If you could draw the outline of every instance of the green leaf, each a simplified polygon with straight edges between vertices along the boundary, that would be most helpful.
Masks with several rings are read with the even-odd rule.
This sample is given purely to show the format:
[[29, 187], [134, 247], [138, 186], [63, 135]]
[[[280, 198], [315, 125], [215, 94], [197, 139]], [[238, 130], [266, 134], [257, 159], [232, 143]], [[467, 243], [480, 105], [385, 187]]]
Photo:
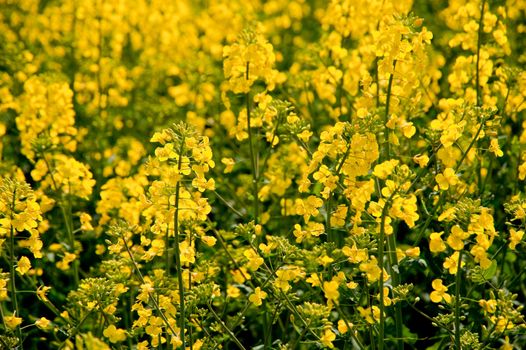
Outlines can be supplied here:
[[492, 262], [492, 263], [488, 269], [483, 270], [482, 275], [485, 280], [489, 280], [496, 274], [497, 268], [497, 263], [494, 259]]

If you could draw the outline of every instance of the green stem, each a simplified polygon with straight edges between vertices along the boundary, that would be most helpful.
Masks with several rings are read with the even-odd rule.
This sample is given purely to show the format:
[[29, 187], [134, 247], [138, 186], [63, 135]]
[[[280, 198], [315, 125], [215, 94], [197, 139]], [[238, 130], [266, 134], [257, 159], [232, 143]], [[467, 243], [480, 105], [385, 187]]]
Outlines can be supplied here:
[[84, 316], [74, 328], [74, 329], [68, 332], [68, 337], [64, 340], [63, 341], [59, 347], [59, 349], [60, 349], [64, 348], [68, 341], [68, 340], [77, 335], [76, 334], [80, 331], [80, 328], [83, 324], [88, 318], [91, 315], [92, 311], [93, 310], [89, 310]]
[[344, 321], [344, 322], [348, 329], [349, 333], [352, 338], [356, 343], [357, 347], [360, 349], [364, 349], [364, 347], [360, 340], [355, 332], [354, 333], [353, 327], [347, 318], [345, 314], [339, 305], [335, 303], [336, 308]]
[[[75, 245], [74, 232], [72, 227], [72, 223], [66, 211], [65, 204], [64, 194], [61, 193], [59, 204], [63, 218], [66, 228], [68, 243], [70, 245], [69, 249], [71, 253], [75, 254]], [[50, 175], [53, 186], [55, 192], [58, 192], [59, 189], [56, 181], [53, 175], [53, 171], [44, 153], [42, 157]], [[79, 270], [78, 261], [76, 258], [72, 265], [73, 267], [73, 272], [74, 284], [73, 289], [76, 289], [79, 283]], [[71, 204], [69, 204], [68, 212], [71, 212]]]
[[302, 332], [299, 335], [293, 342], [290, 347], [292, 349], [296, 349], [297, 347], [298, 342], [305, 336], [309, 328], [311, 322], [309, 319], [309, 322], [307, 326], [303, 328]]
[[221, 319], [209, 304], [208, 307], [212, 314], [216, 320], [226, 332], [229, 336], [240, 349], [245, 350], [247, 350], [245, 348], [239, 340], [235, 335]]
[[[389, 266], [389, 270], [392, 280], [392, 285], [394, 289], [401, 284], [400, 277], [398, 266], [398, 260], [396, 250], [396, 239], [394, 231], [392, 234], [387, 237], [388, 248], [389, 252], [388, 256], [390, 261]], [[403, 337], [403, 325], [401, 303], [399, 302], [394, 305], [395, 313], [395, 329], [396, 333], [397, 343], [398, 350], [404, 350]]]
[[388, 202], [386, 202], [382, 211], [381, 221], [380, 226], [380, 236], [378, 242], [378, 265], [380, 269], [379, 287], [380, 301], [380, 310], [379, 331], [379, 335], [378, 350], [384, 350], [385, 325], [385, 316], [384, 293], [383, 285], [384, 283], [384, 267], [383, 260], [384, 256], [385, 226], [385, 222], [387, 211], [388, 206]]
[[[175, 248], [175, 258], [176, 262], [178, 283], [180, 300], [180, 319], [179, 323], [180, 331], [180, 336], [182, 344], [182, 348], [185, 349], [186, 348], [185, 341], [185, 320], [186, 322], [185, 310], [184, 287], [183, 282], [182, 269], [180, 256], [179, 239], [180, 241], [179, 232], [179, 220], [178, 216], [179, 212], [180, 186], [181, 181], [179, 180], [176, 185], [175, 201], [174, 222], [174, 228], [175, 240], [174, 244]], [[182, 166], [183, 150], [185, 142], [184, 136], [182, 137], [180, 149], [179, 153], [178, 166], [178, 172], [180, 175]]]
[[[166, 273], [170, 275], [171, 267], [171, 260], [172, 260], [170, 255], [169, 242], [170, 241], [169, 236], [169, 227], [168, 224], [166, 229], [165, 236], [165, 255]], [[170, 198], [168, 198], [168, 202], [167, 206], [168, 212], [170, 209]]]
[[[256, 162], [256, 157], [254, 149], [253, 140], [252, 130], [251, 126], [250, 105], [250, 91], [246, 95], [247, 124], [247, 128], [249, 141], [250, 154], [251, 170], [253, 178], [253, 192], [254, 200], [253, 198], [254, 214], [254, 220], [257, 225], [258, 222], [259, 212], [258, 189], [258, 174]], [[246, 70], [246, 79], [249, 80], [249, 67], [250, 63], [247, 61]]]
[[391, 95], [394, 76], [394, 69], [395, 71], [397, 61], [395, 59], [393, 62], [393, 73], [390, 74], [388, 83], [386, 100], [384, 120], [384, 128], [385, 126], [384, 135], [384, 154], [385, 160], [390, 159], [390, 155], [389, 132], [389, 128], [386, 126], [389, 120], [390, 100]]
[[[123, 318], [125, 329], [131, 329], [131, 326], [130, 309], [128, 301], [125, 297], [122, 300], [122, 305], [124, 310], [123, 314]], [[127, 337], [127, 344], [129, 349], [132, 349], [133, 346], [131, 337]]]
[[[394, 192], [385, 203], [382, 211], [380, 227], [380, 235], [378, 243], [378, 265], [380, 269], [379, 291], [380, 299], [380, 314], [378, 350], [384, 350], [385, 326], [385, 313], [383, 281], [384, 277], [384, 263], [385, 245], [385, 222], [391, 198], [394, 196]], [[384, 120], [384, 149], [381, 161], [390, 159], [389, 130], [387, 124], [389, 119], [390, 101], [394, 76], [394, 72], [396, 65], [396, 59], [393, 62], [393, 71], [389, 76], [387, 91]], [[381, 197], [381, 192], [379, 188], [379, 197]]]
[[477, 41], [476, 62], [476, 102], [477, 106], [481, 106], [482, 102], [481, 100], [480, 83], [480, 58], [481, 38], [483, 30], [483, 19], [485, 7], [486, 0], [482, 0], [478, 31]]
[[455, 332], [454, 337], [455, 335], [455, 350], [461, 350], [460, 335], [461, 337], [460, 330], [460, 295], [461, 275], [462, 251], [459, 251], [458, 263], [457, 268], [455, 292]]
[[215, 190], [211, 191], [217, 196], [217, 198], [231, 210], [233, 211], [233, 213], [239, 217], [243, 217], [244, 216], [240, 211], [236, 209], [224, 198]]
[[329, 242], [333, 242], [334, 238], [331, 231], [332, 231], [331, 224], [330, 219], [331, 221], [331, 202], [332, 196], [330, 193], [329, 196], [327, 200], [325, 205], [326, 207], [326, 223], [327, 241]]
[[[67, 216], [63, 219], [67, 221], [69, 243], [71, 247], [71, 253], [76, 254], [75, 249], [75, 238], [74, 227], [72, 219], [73, 215], [72, 214], [71, 191], [70, 181], [68, 178], [68, 184], [67, 207]], [[75, 284], [75, 288], [79, 285], [79, 266], [80, 264], [79, 257], [76, 257], [72, 264], [73, 266], [73, 271]]]
[[[164, 314], [159, 306], [159, 305], [153, 294], [147, 291], [148, 296], [154, 307], [164, 321], [165, 325], [171, 332], [175, 338], [177, 334]], [[131, 251], [126, 239], [125, 234], [123, 234], [122, 237], [125, 248], [137, 274], [140, 280], [141, 284], [146, 284], [146, 282]]]
[[70, 51], [69, 51], [71, 67], [70, 78], [70, 82], [72, 93], [73, 93], [72, 100], [74, 107], [76, 106], [76, 96], [75, 83], [77, 63], [76, 61], [75, 54], [76, 29], [77, 17], [77, 1], [73, 0], [72, 3], [72, 17], [71, 32], [71, 36]]
[[[15, 251], [14, 236], [14, 229], [12, 225], [10, 225], [10, 285], [12, 302], [12, 306], [16, 317], [20, 317], [19, 309], [18, 306], [15, 274], [15, 256], [14, 249]], [[21, 346], [22, 343], [22, 334], [19, 326], [17, 326], [18, 340]], [[16, 187], [13, 196], [13, 211], [14, 209], [14, 204], [16, 196]], [[13, 215], [11, 210], [11, 220], [13, 219]]]
[[[423, 236], [425, 231], [431, 222], [435, 215], [441, 207], [441, 205], [445, 199], [445, 195], [447, 191], [440, 191], [439, 198], [437, 204], [434, 208], [430, 215], [428, 215], [425, 222], [421, 228], [413, 245], [417, 246]], [[463, 153], [458, 163], [455, 168], [455, 173], [458, 172], [463, 162], [466, 158], [468, 154], [473, 147], [479, 136], [482, 130], [487, 119], [486, 117], [483, 117], [474, 137], [473, 138], [467, 148]]]

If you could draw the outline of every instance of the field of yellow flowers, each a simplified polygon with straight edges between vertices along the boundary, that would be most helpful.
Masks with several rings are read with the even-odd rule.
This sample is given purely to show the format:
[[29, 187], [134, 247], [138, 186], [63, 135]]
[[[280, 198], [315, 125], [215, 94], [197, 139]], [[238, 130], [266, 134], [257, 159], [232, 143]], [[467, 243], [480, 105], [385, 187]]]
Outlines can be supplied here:
[[20, 0], [0, 0], [0, 349], [163, 349], [251, 349], [468, 350], [526, 348], [526, 236], [526, 0]]

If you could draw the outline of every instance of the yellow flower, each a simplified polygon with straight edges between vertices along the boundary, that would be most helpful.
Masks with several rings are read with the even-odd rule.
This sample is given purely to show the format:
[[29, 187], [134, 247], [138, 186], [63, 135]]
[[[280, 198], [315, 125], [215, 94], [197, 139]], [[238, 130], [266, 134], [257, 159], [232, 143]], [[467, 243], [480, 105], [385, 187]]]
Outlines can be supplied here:
[[4, 317], [4, 322], [7, 327], [12, 330], [19, 326], [22, 322], [22, 318], [14, 316], [8, 316]]
[[242, 254], [248, 259], [247, 266], [251, 271], [255, 271], [264, 263], [264, 259], [259, 256], [253, 249], [249, 248]]
[[455, 250], [462, 250], [464, 247], [464, 240], [468, 238], [469, 237], [469, 233], [468, 232], [464, 232], [458, 225], [456, 225], [452, 227], [451, 232], [447, 239], [447, 242], [450, 247]]
[[161, 335], [162, 330], [161, 326], [163, 325], [163, 321], [161, 317], [151, 316], [148, 322], [148, 326], [145, 327], [145, 332], [153, 338], [151, 339], [153, 339], [157, 338], [160, 333]]
[[64, 254], [64, 258], [60, 261], [56, 263], [57, 268], [58, 268], [62, 270], [68, 270], [70, 267], [71, 262], [72, 262], [77, 258], [76, 254], [75, 254], [67, 252], [65, 253]]
[[448, 221], [448, 222], [454, 219], [455, 217], [456, 209], [455, 207], [451, 207], [447, 209], [438, 217], [438, 221]]
[[443, 300], [447, 303], [451, 303], [451, 297], [447, 292], [448, 288], [447, 287], [443, 285], [443, 281], [440, 279], [436, 279], [432, 281], [432, 286], [434, 290], [430, 294], [430, 299], [435, 303], [439, 303]]
[[431, 252], [433, 253], [437, 253], [445, 251], [447, 247], [446, 246], [444, 242], [441, 238], [442, 232], [436, 233], [438, 232], [432, 232], [430, 236], [429, 247]]
[[90, 231], [94, 229], [91, 223], [92, 219], [92, 218], [89, 214], [85, 213], [81, 213], [80, 218], [81, 226], [81, 230], [84, 231]]
[[259, 288], [258, 286], [254, 291], [249, 297], [249, 301], [253, 303], [255, 306], [259, 306], [262, 305], [262, 300], [266, 298], [267, 294], [265, 291], [261, 290], [260, 286]]
[[523, 162], [518, 168], [519, 173], [518, 176], [519, 180], [524, 180], [526, 177], [526, 162]]
[[108, 338], [110, 342], [115, 343], [124, 341], [126, 338], [126, 334], [125, 330], [116, 328], [116, 326], [114, 325], [110, 325], [103, 331], [103, 335]]
[[36, 292], [38, 298], [44, 302], [46, 302], [49, 300], [46, 295], [47, 293], [51, 288], [52, 287], [44, 286], [39, 286]]
[[8, 279], [6, 278], [0, 278], [0, 301], [3, 301], [8, 299], [8, 295], [7, 290]]
[[241, 294], [240, 289], [237, 287], [233, 285], [229, 285], [227, 288], [227, 296], [230, 298], [238, 298]]
[[501, 150], [497, 139], [491, 139], [490, 144], [489, 151], [493, 153], [497, 157], [502, 157], [503, 155], [503, 151]]
[[380, 179], [385, 180], [393, 171], [396, 166], [399, 162], [398, 160], [392, 159], [394, 160], [389, 160], [375, 166], [373, 171], [373, 175], [374, 175]]
[[401, 129], [403, 134], [406, 138], [411, 138], [416, 133], [416, 129], [413, 124], [412, 122], [406, 122], [401, 125]]
[[235, 164], [235, 163], [234, 159], [230, 158], [222, 158], [221, 161], [225, 166], [225, 168], [223, 172], [226, 174], [232, 172], [233, 168]]
[[405, 255], [411, 258], [417, 258], [419, 255], [420, 257], [420, 248], [418, 247], [413, 247], [405, 250]]
[[[448, 269], [449, 273], [452, 274], [456, 274], [458, 270], [458, 264], [460, 255], [459, 251], [454, 252], [451, 256], [446, 258], [443, 264], [444, 268]], [[464, 262], [461, 262], [461, 268], [464, 264]]]
[[333, 280], [333, 281], [328, 282], [324, 282], [323, 286], [323, 290], [325, 294], [325, 296], [329, 301], [330, 302], [338, 303], [339, 294], [338, 290], [339, 284], [338, 282]]
[[332, 215], [330, 219], [331, 226], [336, 227], [342, 227], [344, 226], [346, 222], [346, 218], [348, 211], [348, 207], [345, 205], [339, 205], [338, 207]]
[[450, 186], [453, 186], [457, 184], [459, 180], [455, 173], [454, 169], [450, 168], [446, 168], [442, 174], [438, 174], [435, 178], [438, 185], [441, 190], [445, 190], [449, 189]]
[[35, 321], [35, 325], [39, 328], [44, 330], [48, 328], [51, 324], [51, 321], [44, 317], [41, 317], [41, 318]]
[[524, 235], [524, 231], [523, 230], [519, 230], [517, 231], [514, 229], [510, 229], [510, 239], [509, 237], [510, 242], [509, 245], [510, 249], [515, 250], [517, 245], [520, 243]]
[[497, 301], [493, 299], [487, 300], [482, 299], [480, 300], [479, 301], [479, 305], [483, 308], [485, 312], [492, 313], [492, 314], [495, 313], [497, 306]]
[[31, 268], [31, 263], [29, 259], [23, 255], [18, 262], [16, 270], [22, 275], [26, 274]]
[[364, 318], [365, 319], [367, 323], [372, 324], [376, 323], [380, 318], [380, 309], [376, 306], [365, 308], [358, 306], [357, 309], [359, 312], [360, 316]]
[[[344, 333], [348, 332], [349, 328], [344, 320], [340, 319], [337, 326], [338, 330], [340, 333], [341, 334], [346, 334]], [[353, 327], [353, 325], [351, 324], [348, 325], [351, 327]]]
[[210, 247], [214, 246], [217, 240], [215, 237], [205, 235], [201, 237], [201, 239], [206, 245]]
[[320, 257], [316, 260], [320, 263], [319, 264], [325, 267], [334, 262], [334, 259], [326, 255], [324, 255]]
[[509, 336], [506, 336], [505, 339], [504, 344], [498, 349], [501, 350], [513, 350], [514, 348], [515, 347], [511, 344], [510, 343]]
[[[366, 273], [367, 279], [369, 282], [373, 282], [377, 281], [380, 277], [382, 271], [381, 270], [378, 266], [378, 265], [377, 261], [375, 257], [373, 257], [367, 262], [365, 262], [361, 263], [359, 267], [361, 271]], [[385, 280], [388, 276], [388, 275], [384, 270], [384, 278]]]
[[429, 162], [429, 158], [426, 154], [422, 155], [418, 154], [413, 157], [413, 161], [418, 164], [420, 168], [422, 168], [426, 167]]
[[312, 288], [313, 287], [321, 286], [321, 282], [318, 274], [316, 273], [312, 273], [306, 280], [306, 282], [311, 284]]
[[187, 264], [194, 263], [195, 261], [195, 250], [193, 246], [189, 244], [189, 243], [186, 239], [179, 244], [180, 250], [181, 260], [181, 264]]
[[275, 61], [275, 55], [273, 51], [273, 47], [259, 32], [251, 30], [245, 30], [239, 37], [237, 41], [231, 45], [223, 47], [223, 55], [224, 59], [223, 66], [224, 74], [228, 83], [227, 88], [235, 93], [244, 93], [248, 92], [255, 81], [261, 79], [265, 80], [268, 90], [273, 90], [276, 82], [281, 79], [279, 72], [272, 68]]
[[365, 249], [358, 249], [355, 243], [352, 247], [346, 246], [345, 245], [342, 249], [342, 253], [347, 256], [349, 261], [353, 263], [358, 263], [367, 260], [368, 256], [367, 250]]
[[326, 329], [323, 334], [320, 338], [320, 341], [324, 346], [332, 349], [335, 346], [331, 343], [336, 339], [336, 336], [334, 332], [330, 329]]
[[[383, 287], [383, 297], [384, 301], [383, 302], [385, 306], [389, 306], [391, 305], [393, 301], [389, 296], [389, 291], [390, 291], [388, 287]], [[378, 299], [380, 300], [380, 292], [378, 295]]]

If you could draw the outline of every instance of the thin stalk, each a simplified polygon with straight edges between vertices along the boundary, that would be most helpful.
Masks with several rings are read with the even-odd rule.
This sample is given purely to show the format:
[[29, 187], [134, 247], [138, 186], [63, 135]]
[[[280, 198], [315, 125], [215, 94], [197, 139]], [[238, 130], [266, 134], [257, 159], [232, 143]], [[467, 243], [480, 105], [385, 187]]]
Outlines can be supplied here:
[[477, 106], [481, 106], [482, 102], [481, 100], [480, 83], [480, 57], [481, 39], [483, 28], [483, 19], [485, 7], [486, 0], [482, 0], [478, 31], [477, 41], [476, 62], [476, 102]]
[[[16, 278], [15, 271], [15, 255], [14, 232], [14, 228], [12, 224], [10, 226], [10, 289], [12, 300], [12, 306], [16, 317], [20, 317], [17, 298], [16, 281], [15, 276]], [[16, 194], [16, 186], [13, 192], [12, 210], [10, 216], [10, 220], [13, 220], [13, 212], [15, 208]], [[17, 326], [18, 340], [21, 346], [22, 343], [22, 334], [19, 326]]]
[[[66, 225], [69, 227], [68, 231], [69, 243], [71, 247], [71, 252], [75, 255], [75, 246], [74, 227], [72, 219], [73, 215], [72, 213], [71, 192], [71, 188], [70, 181], [68, 178], [68, 185], [67, 206], [67, 211], [68, 215], [64, 219], [70, 224]], [[79, 283], [79, 268], [80, 262], [78, 257], [72, 262], [75, 284], [75, 288]]]
[[233, 213], [240, 217], [242, 217], [244, 216], [240, 211], [236, 209], [225, 199], [215, 190], [211, 191], [216, 195], [218, 199], [226, 205], [229, 209], [233, 211]]
[[[256, 157], [254, 149], [253, 140], [253, 136], [251, 128], [250, 103], [250, 92], [246, 92], [247, 125], [249, 142], [250, 154], [251, 170], [253, 178], [253, 194], [254, 198], [253, 202], [254, 210], [254, 220], [257, 225], [258, 222], [259, 213], [258, 192], [258, 174], [256, 162]], [[249, 68], [250, 62], [247, 62], [246, 67], [246, 80], [250, 79], [249, 78]]]
[[[380, 309], [379, 332], [379, 339], [378, 346], [379, 350], [383, 350], [384, 346], [385, 326], [385, 320], [384, 289], [383, 291], [384, 283], [384, 260], [383, 262], [385, 251], [385, 223], [390, 204], [393, 197], [398, 194], [398, 190], [395, 190], [387, 199], [382, 210], [380, 225], [380, 236], [378, 242], [378, 266], [380, 270], [379, 288], [380, 302]], [[391, 233], [390, 237], [394, 235]]]
[[[378, 245], [378, 266], [380, 269], [379, 291], [380, 299], [380, 305], [379, 344], [379, 349], [382, 350], [384, 346], [385, 320], [384, 312], [385, 308], [384, 303], [383, 281], [384, 277], [384, 265], [383, 260], [385, 252], [385, 245], [384, 241], [386, 240], [385, 227], [385, 221], [392, 198], [398, 194], [399, 190], [397, 189], [387, 199], [382, 210], [380, 226], [380, 235]], [[389, 268], [393, 287], [400, 285], [400, 278], [397, 266], [396, 243], [395, 232], [387, 236]], [[395, 324], [397, 339], [397, 346], [399, 350], [403, 350], [403, 324], [400, 304], [395, 304]]]
[[[68, 242], [70, 246], [70, 250], [74, 255], [75, 253], [75, 243], [74, 234], [71, 226], [70, 225], [70, 221], [63, 203], [64, 199], [64, 197], [62, 194], [62, 198], [60, 202], [60, 206], [64, 221], [65, 221], [68, 238]], [[72, 265], [73, 267], [74, 288], [78, 287], [79, 281], [79, 271], [77, 262], [78, 262], [77, 258], [76, 258]], [[70, 211], [70, 209], [67, 210]]]
[[213, 309], [209, 303], [208, 307], [212, 314], [216, 320], [222, 327], [229, 336], [240, 349], [245, 350], [247, 350], [245, 348], [239, 340], [235, 335], [221, 319]]
[[[298, 311], [296, 307], [292, 303], [286, 293], [280, 290], [276, 291], [269, 289], [269, 292], [277, 298], [282, 297], [285, 299], [286, 303], [284, 304], [291, 313], [298, 319], [302, 322], [304, 326], [307, 326], [307, 322], [305, 320]], [[239, 268], [239, 264], [237, 262], [230, 253], [227, 248], [225, 243], [222, 238], [216, 230], [214, 230], [216, 235], [222, 246], [225, 251], [236, 267]], [[269, 276], [265, 283], [261, 283], [257, 277], [253, 275], [253, 279], [257, 282], [256, 283], [262, 287], [268, 282], [271, 276], [276, 277], [276, 273], [264, 262], [263, 265], [269, 273]], [[308, 330], [317, 340], [320, 337], [311, 329]], [[252, 249], [257, 253], [257, 249], [250, 243]], [[246, 278], [243, 272], [241, 270], [241, 274]]]
[[94, 310], [89, 310], [85, 315], [74, 328], [74, 329], [69, 332], [68, 333], [68, 337], [63, 341], [59, 347], [59, 349], [60, 349], [64, 348], [69, 339], [70, 339], [76, 335], [80, 330], [80, 328], [83, 324], [86, 321], [93, 311]]
[[270, 141], [271, 146], [269, 150], [265, 155], [265, 157], [259, 170], [258, 176], [258, 180], [259, 182], [260, 175], [264, 173], [267, 166], [268, 161], [272, 153], [272, 150], [275, 139], [276, 141], [277, 133], [278, 129], [282, 122], [284, 118], [284, 113], [280, 113], [280, 116], [273, 130], [273, 135]]
[[[171, 332], [175, 338], [177, 334], [171, 325], [167, 318], [162, 311], [157, 301], [153, 295], [148, 291], [147, 292], [149, 298], [154, 306], [154, 307], [159, 314], [163, 320], [166, 326]], [[123, 233], [122, 237], [125, 248], [137, 274], [142, 284], [146, 284], [144, 277], [140, 271], [137, 263], [134, 258], [129, 246], [128, 247], [127, 241]]]
[[[389, 264], [389, 270], [392, 280], [392, 284], [393, 288], [394, 288], [400, 285], [400, 275], [398, 269], [398, 260], [396, 250], [396, 241], [395, 232], [387, 237], [387, 241], [389, 253], [388, 255], [390, 263]], [[397, 344], [398, 350], [404, 350], [403, 337], [403, 325], [401, 303], [399, 302], [394, 304], [395, 314], [395, 328], [397, 340]]]
[[[438, 202], [431, 213], [427, 218], [424, 224], [421, 228], [413, 245], [415, 246], [418, 245], [425, 231], [431, 222], [434, 216], [437, 212], [441, 205], [445, 199], [445, 195], [447, 191], [441, 191], [440, 193]], [[455, 173], [458, 172], [463, 162], [474, 145], [478, 138], [482, 130], [487, 119], [486, 117], [483, 117], [474, 137], [473, 138], [467, 148], [463, 153], [459, 161], [454, 169]]]
[[393, 72], [390, 74], [388, 83], [386, 100], [384, 120], [384, 128], [385, 126], [384, 135], [384, 156], [386, 160], [390, 159], [390, 155], [389, 134], [389, 129], [387, 125], [389, 119], [390, 101], [394, 76], [394, 69], [395, 71], [397, 61], [395, 59], [393, 62]]
[[[328, 242], [332, 242], [336, 240], [335, 239], [332, 229], [330, 219], [331, 221], [331, 200], [333, 197], [332, 193], [330, 193], [326, 203], [326, 230], [327, 234]], [[346, 150], [335, 171], [335, 176], [339, 177], [340, 172], [348, 157], [350, 153], [351, 146], [351, 142], [349, 140]], [[338, 244], [340, 243], [342, 242], [338, 242]]]
[[434, 323], [438, 324], [436, 325], [443, 329], [451, 335], [454, 335], [452, 331], [447, 327], [449, 326], [442, 324], [444, 323], [439, 322], [435, 319], [426, 314], [414, 306], [415, 305], [411, 303], [407, 304], [414, 310], [428, 320], [433, 323]]
[[331, 231], [332, 231], [331, 224], [330, 219], [331, 221], [331, 204], [332, 194], [329, 194], [329, 196], [326, 202], [326, 226], [327, 238], [328, 242], [333, 242], [334, 240], [334, 238]]
[[[379, 292], [380, 298], [380, 314], [378, 350], [384, 350], [385, 332], [385, 319], [384, 290], [383, 286], [384, 282], [384, 265], [385, 243], [385, 222], [391, 198], [394, 196], [394, 192], [385, 203], [382, 211], [380, 227], [380, 235], [378, 243], [378, 266], [380, 269]], [[394, 76], [394, 71], [396, 67], [396, 59], [393, 62], [393, 71], [389, 76], [385, 108], [384, 123], [384, 145], [382, 161], [390, 159], [389, 129], [387, 125], [389, 120], [390, 100]], [[379, 195], [381, 198], [381, 193], [379, 189]], [[397, 323], [397, 329], [400, 327]]]
[[[182, 344], [182, 348], [185, 349], [186, 348], [185, 341], [185, 308], [184, 289], [182, 271], [180, 255], [179, 240], [179, 220], [178, 216], [179, 212], [180, 186], [181, 181], [178, 181], [176, 185], [175, 201], [174, 222], [174, 229], [175, 239], [174, 243], [175, 249], [175, 258], [177, 270], [178, 285], [179, 289], [180, 303], [180, 315], [179, 326], [181, 330], [180, 332], [180, 336]], [[178, 173], [180, 173], [182, 166], [183, 150], [185, 142], [185, 139], [183, 135], [179, 152], [178, 167]]]
[[[375, 70], [376, 88], [376, 106], [379, 107], [380, 105], [380, 91], [378, 65], [378, 56], [375, 60], [374, 65], [375, 63]], [[377, 27], [378, 29], [378, 24]]]
[[[68, 243], [70, 246], [70, 252], [75, 253], [75, 245], [74, 232], [71, 223], [71, 221], [67, 214], [64, 202], [65, 202], [63, 193], [61, 193], [59, 204], [63, 218], [66, 228]], [[53, 171], [44, 153], [43, 152], [42, 157], [50, 175], [53, 186], [55, 192], [58, 192], [59, 189], [56, 181], [53, 175]], [[72, 264], [73, 268], [74, 288], [72, 289], [76, 289], [79, 283], [79, 268], [77, 259]], [[67, 211], [71, 212], [71, 204]]]
[[[131, 329], [131, 322], [129, 310], [129, 306], [128, 302], [126, 298], [122, 298], [123, 303], [123, 307], [124, 309], [123, 316], [125, 329]], [[127, 344], [129, 349], [132, 349], [133, 346], [131, 337], [127, 337]]]
[[73, 95], [72, 97], [73, 105], [76, 106], [76, 95], [75, 84], [76, 72], [77, 64], [75, 56], [75, 49], [76, 49], [75, 45], [76, 37], [77, 9], [77, 0], [72, 0], [72, 14], [71, 35], [71, 39], [69, 55], [70, 55], [71, 66], [70, 80], [71, 88]]
[[461, 350], [460, 333], [460, 293], [461, 275], [462, 251], [459, 252], [457, 271], [455, 285], [455, 322], [454, 320], [455, 326], [455, 350]]
[[[171, 268], [171, 259], [169, 247], [169, 226], [167, 225], [165, 233], [165, 263], [166, 273], [170, 274]], [[168, 203], [167, 208], [169, 212], [170, 209], [170, 200], [168, 197]]]
[[[191, 268], [189, 265], [188, 272], [188, 291], [191, 292], [192, 286], [192, 279]], [[192, 327], [189, 327], [189, 350], [193, 350], [193, 346], [192, 335], [193, 337], [192, 331]], [[189, 236], [189, 244], [191, 247], [192, 243], [192, 236], [190, 231]]]
[[307, 327], [304, 327], [302, 331], [299, 335], [293, 342], [290, 348], [292, 349], [296, 349], [299, 342], [305, 335], [307, 332], [308, 328], [310, 325], [311, 321], [309, 320]]
[[[377, 341], [375, 337], [373, 325], [368, 325], [369, 334], [370, 346], [372, 350], [376, 350], [375, 342]], [[367, 282], [365, 283], [366, 287], [365, 296], [368, 308], [371, 308], [371, 303], [372, 305], [371, 299], [372, 295], [370, 293], [369, 287], [367, 286]], [[371, 310], [371, 315], [374, 320], [374, 315], [372, 311]], [[379, 278], [383, 279], [383, 275]]]
[[378, 242], [378, 266], [380, 270], [379, 286], [380, 302], [380, 309], [379, 332], [379, 337], [378, 350], [384, 350], [385, 325], [385, 319], [384, 290], [383, 286], [384, 282], [384, 266], [383, 262], [384, 254], [385, 229], [386, 209], [388, 206], [388, 202], [386, 202], [382, 211], [381, 221], [380, 226], [380, 236]]
[[353, 327], [347, 318], [345, 314], [341, 308], [339, 304], [335, 304], [336, 308], [344, 321], [344, 322], [348, 329], [349, 333], [354, 341], [355, 341], [359, 349], [364, 349], [363, 345], [353, 330]]

